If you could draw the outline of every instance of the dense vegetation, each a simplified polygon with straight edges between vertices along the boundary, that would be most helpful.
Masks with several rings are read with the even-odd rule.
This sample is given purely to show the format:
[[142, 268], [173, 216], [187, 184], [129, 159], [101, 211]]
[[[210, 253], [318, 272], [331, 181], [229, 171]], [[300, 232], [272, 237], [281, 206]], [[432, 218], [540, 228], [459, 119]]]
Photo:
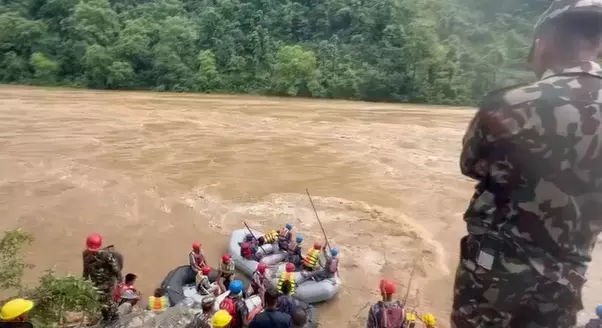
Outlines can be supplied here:
[[487, 90], [496, 86], [530, 78], [524, 70], [524, 61], [530, 42], [533, 23], [551, 1], [547, 0], [216, 0], [0, 0], [0, 81], [7, 83], [57, 84], [98, 88], [145, 88], [157, 90], [209, 92], [249, 93], [386, 101], [452, 104], [471, 104]]
[[77, 319], [82, 320], [87, 316], [94, 318], [99, 314], [100, 307], [97, 291], [91, 282], [76, 276], [58, 276], [51, 270], [46, 271], [39, 279], [38, 285], [32, 286], [24, 286], [21, 281], [26, 269], [34, 267], [26, 263], [22, 254], [23, 248], [33, 241], [32, 236], [20, 230], [11, 230], [4, 233], [0, 241], [0, 289], [4, 292], [10, 292], [16, 297], [20, 296], [32, 299], [36, 304], [31, 314], [31, 319], [36, 327], [55, 327], [60, 324], [64, 324], [70, 315], [77, 314]]

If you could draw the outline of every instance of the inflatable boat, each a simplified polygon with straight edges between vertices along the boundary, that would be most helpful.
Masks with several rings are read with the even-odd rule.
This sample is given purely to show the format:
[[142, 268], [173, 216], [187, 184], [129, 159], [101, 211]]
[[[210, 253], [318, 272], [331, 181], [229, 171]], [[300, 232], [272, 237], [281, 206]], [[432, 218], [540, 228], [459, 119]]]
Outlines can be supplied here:
[[[167, 274], [162, 283], [161, 286], [165, 291], [171, 306], [173, 306], [179, 303], [186, 298], [191, 298], [199, 303], [202, 297], [202, 296], [197, 293], [195, 285], [196, 272], [188, 265], [183, 265], [172, 270]], [[217, 275], [217, 270], [213, 268], [209, 275], [210, 282], [215, 282]]]
[[[341, 284], [340, 278], [336, 277], [319, 281], [316, 281], [312, 279], [307, 279], [302, 276], [301, 272], [295, 272], [295, 277], [296, 285], [293, 297], [303, 302], [311, 304], [328, 301], [340, 292]], [[278, 283], [280, 274], [283, 270], [278, 270], [277, 277], [271, 280], [272, 285], [275, 289]]]
[[[254, 272], [255, 272], [258, 262], [253, 260], [247, 260], [241, 256], [241, 248], [240, 244], [244, 241], [245, 237], [250, 231], [246, 229], [240, 229], [232, 232], [228, 250], [234, 262], [236, 269], [243, 273], [246, 276], [251, 279]], [[275, 245], [269, 244], [265, 244], [260, 247], [257, 253], [258, 256], [266, 256], [266, 254], [271, 254], [275, 248]], [[254, 236], [257, 238], [263, 235], [262, 233], [254, 230], [251, 230]]]

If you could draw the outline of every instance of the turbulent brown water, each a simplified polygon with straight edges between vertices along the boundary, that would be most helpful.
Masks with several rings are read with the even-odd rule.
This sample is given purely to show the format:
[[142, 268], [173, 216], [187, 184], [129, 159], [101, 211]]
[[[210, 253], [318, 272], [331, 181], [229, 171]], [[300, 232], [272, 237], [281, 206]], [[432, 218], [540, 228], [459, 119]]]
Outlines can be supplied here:
[[[308, 243], [324, 240], [304, 190], [309, 187], [331, 243], [341, 249], [341, 277], [346, 285], [339, 296], [319, 309], [322, 324], [352, 327], [364, 326], [368, 303], [377, 300], [377, 283], [382, 276], [397, 279], [403, 297], [414, 261], [418, 264], [408, 302], [423, 311], [434, 311], [442, 327], [446, 327], [452, 292], [451, 288], [459, 236], [465, 231], [461, 217], [474, 185], [459, 174], [457, 160], [463, 133], [473, 110], [349, 102], [247, 97], [44, 89], [0, 86], [0, 229], [21, 227], [35, 234], [36, 242], [29, 248], [28, 259], [37, 265], [29, 280], [42, 270], [54, 266], [60, 272], [81, 273], [81, 253], [87, 233], [101, 232], [107, 244], [116, 244], [126, 257], [126, 271], [137, 273], [141, 289], [147, 296], [171, 268], [186, 262], [191, 241], [201, 241], [211, 262], [216, 263], [226, 248], [229, 231], [240, 228], [243, 220], [259, 230], [292, 222]], [[594, 287], [601, 287], [602, 271], [592, 265], [586, 305], [590, 310], [595, 303]]]

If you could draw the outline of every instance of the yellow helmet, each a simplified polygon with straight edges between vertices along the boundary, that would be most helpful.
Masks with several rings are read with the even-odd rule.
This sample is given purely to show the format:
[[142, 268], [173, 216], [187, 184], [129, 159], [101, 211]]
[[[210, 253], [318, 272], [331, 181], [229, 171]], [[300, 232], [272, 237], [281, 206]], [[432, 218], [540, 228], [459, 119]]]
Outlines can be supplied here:
[[231, 321], [232, 320], [232, 316], [225, 310], [219, 310], [213, 315], [212, 320], [212, 326], [215, 327], [224, 327], [228, 325]]
[[407, 313], [406, 316], [406, 320], [409, 321], [416, 321], [416, 319], [417, 319], [415, 314], [413, 313]]
[[428, 313], [424, 315], [422, 319], [428, 326], [435, 326], [436, 322], [436, 320], [433, 314], [429, 313]]
[[28, 312], [33, 308], [34, 304], [32, 301], [23, 299], [22, 298], [18, 298], [10, 301], [4, 304], [4, 305], [0, 311], [0, 319], [5, 320], [11, 320], [16, 318]]

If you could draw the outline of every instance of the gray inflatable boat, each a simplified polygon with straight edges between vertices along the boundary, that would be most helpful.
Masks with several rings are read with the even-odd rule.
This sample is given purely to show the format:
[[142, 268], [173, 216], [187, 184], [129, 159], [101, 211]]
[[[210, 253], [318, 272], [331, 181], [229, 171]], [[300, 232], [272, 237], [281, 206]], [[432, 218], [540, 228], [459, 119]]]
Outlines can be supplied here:
[[[236, 268], [246, 276], [251, 279], [253, 274], [255, 271], [259, 262], [243, 258], [240, 253], [241, 251], [240, 243], [244, 242], [245, 236], [250, 232], [246, 229], [240, 229], [232, 232], [229, 244], [228, 251], [231, 256]], [[275, 248], [275, 245], [269, 244], [265, 244], [259, 249], [257, 253], [260, 256], [264, 256], [267, 254], [271, 254]], [[261, 232], [252, 230], [253, 235], [257, 238], [263, 235]]]
[[[317, 282], [313, 280], [307, 280], [302, 276], [300, 272], [295, 272], [295, 278], [296, 284], [294, 297], [303, 302], [311, 304], [328, 301], [340, 292], [341, 282], [338, 277]], [[235, 264], [236, 268], [248, 277], [251, 278], [256, 269], [258, 262], [244, 259], [240, 254], [240, 244], [248, 233], [248, 229], [240, 229], [232, 232], [229, 245], [229, 252]], [[280, 273], [284, 271], [285, 263], [279, 264], [284, 258], [286, 254], [279, 252], [272, 254], [273, 250], [278, 249], [276, 245], [267, 244], [262, 246], [267, 254], [260, 261], [268, 266], [268, 275], [274, 277], [271, 281], [272, 285], [276, 288]], [[264, 235], [260, 231], [251, 230], [256, 238]], [[265, 254], [260, 248], [258, 253]]]

